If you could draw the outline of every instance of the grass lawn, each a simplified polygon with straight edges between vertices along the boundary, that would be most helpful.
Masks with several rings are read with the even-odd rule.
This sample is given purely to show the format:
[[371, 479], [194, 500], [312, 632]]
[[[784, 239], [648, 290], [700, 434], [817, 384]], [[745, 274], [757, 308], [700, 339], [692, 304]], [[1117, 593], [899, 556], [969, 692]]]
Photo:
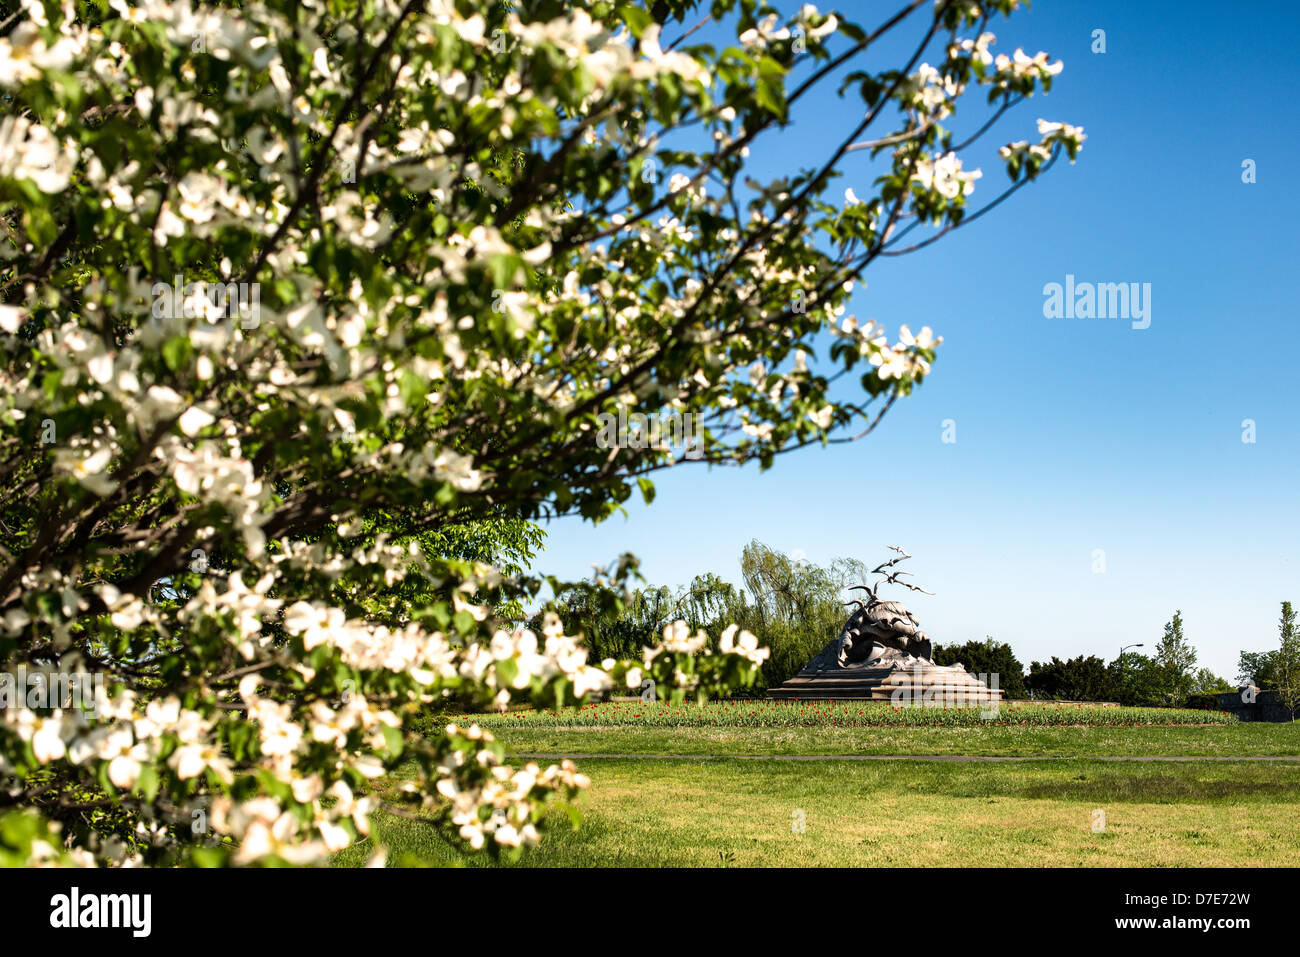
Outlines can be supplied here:
[[[540, 847], [527, 851], [519, 864], [530, 866], [1292, 866], [1300, 865], [1300, 763], [1232, 763], [1222, 762], [1111, 764], [1085, 760], [1007, 764], [941, 764], [912, 762], [681, 760], [598, 758], [582, 762], [593, 786], [579, 804], [585, 819], [576, 833], [558, 809]], [[423, 823], [377, 814], [374, 838], [390, 847], [390, 861], [450, 863], [462, 860]], [[365, 842], [338, 855], [339, 866], [363, 864], [372, 847]], [[1095, 809], [1105, 811], [1105, 833], [1091, 830]], [[792, 825], [799, 810], [806, 823], [805, 834], [795, 834]]]
[[1126, 756], [1300, 756], [1300, 722], [1286, 724], [1248, 723], [1209, 726], [1137, 727], [974, 726], [968, 727], [731, 727], [493, 727], [494, 734], [516, 752], [598, 754], [774, 755], [789, 754], [963, 755], [1051, 757]]
[[618, 755], [956, 755], [1045, 757], [1144, 756], [1300, 756], [1300, 724], [1243, 723], [1223, 713], [1165, 709], [1017, 704], [1004, 708], [997, 720], [983, 720], [979, 709], [895, 709], [886, 704], [808, 702], [787, 704], [758, 702], [700, 707], [637, 702], [629, 704], [606, 704], [559, 712], [529, 711], [469, 716], [457, 720], [487, 727], [516, 752]]
[[[1300, 757], [1300, 723], [1168, 723], [1223, 716], [1144, 709], [1026, 709], [992, 722], [969, 715], [896, 714], [888, 706], [864, 716], [858, 703], [778, 708], [759, 704], [735, 709], [632, 705], [553, 713], [525, 712], [458, 718], [460, 724], [479, 722], [516, 753], [584, 753], [580, 768], [593, 782], [578, 806], [585, 820], [575, 833], [562, 809], [551, 809], [542, 845], [524, 852], [522, 866], [1300, 866], [1300, 760], [1259, 762], [1226, 760], [1107, 762], [1100, 757]], [[485, 857], [464, 858], [425, 822], [375, 814], [373, 837], [337, 855], [337, 866], [362, 865], [378, 842], [388, 846], [390, 864], [490, 864]], [[1016, 763], [761, 759], [781, 755], [944, 755], [1028, 757]], [[1092, 830], [1096, 810], [1105, 812], [1105, 831]]]

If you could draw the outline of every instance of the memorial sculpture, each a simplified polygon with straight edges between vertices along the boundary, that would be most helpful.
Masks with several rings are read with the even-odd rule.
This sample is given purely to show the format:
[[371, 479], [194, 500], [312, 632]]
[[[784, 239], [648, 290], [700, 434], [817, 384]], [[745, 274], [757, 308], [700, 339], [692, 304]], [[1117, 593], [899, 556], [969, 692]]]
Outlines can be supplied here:
[[865, 599], [845, 603], [858, 606], [835, 640], [831, 642], [796, 675], [769, 693], [776, 700], [880, 700], [905, 705], [960, 706], [995, 705], [1003, 699], [997, 677], [970, 675], [963, 665], [941, 666], [932, 662], [932, 643], [915, 616], [900, 602], [879, 599], [879, 588], [893, 583], [927, 595], [934, 594], [902, 579], [911, 574], [895, 567], [911, 556], [898, 546], [887, 546], [898, 554], [871, 571], [871, 575], [883, 575], [873, 584], [852, 587], [865, 593]]

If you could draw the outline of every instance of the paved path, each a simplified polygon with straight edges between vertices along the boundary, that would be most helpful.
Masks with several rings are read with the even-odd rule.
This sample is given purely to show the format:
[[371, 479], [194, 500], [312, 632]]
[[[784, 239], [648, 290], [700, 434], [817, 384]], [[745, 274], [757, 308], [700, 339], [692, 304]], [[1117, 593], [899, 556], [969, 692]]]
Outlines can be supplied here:
[[1300, 755], [1280, 756], [1106, 756], [1088, 755], [1066, 756], [986, 756], [964, 755], [864, 755], [860, 754], [792, 755], [708, 754], [666, 754], [529, 753], [521, 752], [516, 757], [538, 760], [581, 760], [604, 759], [659, 760], [715, 760], [724, 759], [793, 761], [896, 761], [997, 763], [1013, 762], [1084, 760], [1115, 762], [1184, 762], [1207, 761], [1238, 762], [1300, 762]]

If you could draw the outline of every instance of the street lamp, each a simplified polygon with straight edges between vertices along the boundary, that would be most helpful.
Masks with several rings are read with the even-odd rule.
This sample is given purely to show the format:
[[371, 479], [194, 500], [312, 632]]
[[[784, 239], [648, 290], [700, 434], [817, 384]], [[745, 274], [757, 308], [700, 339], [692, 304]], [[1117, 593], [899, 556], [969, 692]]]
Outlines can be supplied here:
[[1122, 657], [1125, 651], [1131, 648], [1137, 648], [1144, 647], [1143, 643], [1138, 643], [1127, 646], [1122, 646], [1120, 650], [1118, 661], [1120, 668], [1120, 675], [1123, 676], [1124, 672], [1124, 666]]

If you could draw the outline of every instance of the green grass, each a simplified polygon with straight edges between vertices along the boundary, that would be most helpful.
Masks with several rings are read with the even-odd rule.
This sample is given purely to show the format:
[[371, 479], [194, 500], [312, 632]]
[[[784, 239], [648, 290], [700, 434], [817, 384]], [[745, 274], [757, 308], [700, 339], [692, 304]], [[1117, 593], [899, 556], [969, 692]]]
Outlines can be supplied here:
[[834, 701], [783, 702], [762, 700], [739, 700], [692, 704], [672, 705], [665, 702], [610, 702], [560, 710], [524, 710], [473, 717], [481, 726], [492, 728], [581, 728], [592, 727], [683, 728], [706, 727], [751, 728], [823, 727], [861, 728], [890, 727], [1091, 726], [1231, 725], [1239, 722], [1227, 712], [1181, 709], [1110, 707], [1087, 704], [1040, 704], [1013, 701], [996, 710], [973, 707], [899, 707], [886, 702]]
[[[1003, 709], [998, 720], [984, 720], [977, 709], [894, 709], [886, 704], [810, 702], [801, 704], [746, 702], [698, 707], [636, 702], [607, 704], [563, 711], [524, 711], [463, 717], [461, 723], [474, 722], [492, 729], [511, 749], [526, 753], [726, 755], [949, 755], [1050, 757], [1143, 756], [1300, 756], [1300, 722], [1288, 724], [1243, 723], [1224, 713], [1183, 710], [1013, 704]], [[932, 720], [947, 721], [929, 726], [915, 723]]]
[[[821, 761], [814, 764], [730, 759], [693, 761], [602, 758], [582, 763], [593, 785], [580, 804], [585, 820], [575, 833], [557, 808], [540, 847], [527, 851], [518, 864], [525, 866], [1294, 866], [1300, 863], [1300, 764], [1220, 762], [1113, 764], [1084, 760], [1013, 764]], [[389, 845], [391, 861], [453, 863], [464, 860], [425, 823], [377, 814], [372, 839]], [[362, 864], [372, 849], [370, 840], [337, 856], [340, 867]], [[1096, 809], [1105, 811], [1105, 832], [1092, 832]], [[791, 827], [800, 810], [807, 827], [802, 835]]]
[[[515, 753], [578, 753], [593, 785], [580, 803], [584, 823], [574, 832], [561, 808], [550, 810], [543, 844], [524, 853], [519, 866], [1295, 866], [1300, 864], [1300, 761], [1250, 762], [1231, 758], [1300, 756], [1300, 724], [1224, 723], [1215, 713], [1141, 709], [1008, 708], [1004, 720], [988, 721], [960, 716], [930, 727], [884, 712], [863, 723], [854, 713], [865, 706], [840, 702], [805, 706], [750, 703], [745, 707], [600, 706], [577, 712], [520, 712], [459, 718], [488, 727]], [[339, 867], [363, 864], [377, 843], [388, 845], [390, 863], [491, 864], [484, 856], [465, 857], [426, 822], [376, 814], [372, 838], [336, 856]], [[1031, 759], [1018, 763], [926, 762], [888, 759], [900, 755], [1017, 756]], [[1218, 761], [1115, 763], [1096, 759], [1111, 756], [1228, 758]], [[885, 760], [762, 761], [783, 755], [877, 755]], [[1096, 810], [1105, 811], [1105, 831], [1092, 831]], [[802, 812], [806, 832], [794, 833], [795, 812]], [[1173, 723], [1189, 716], [1220, 723]]]
[[923, 727], [882, 727], [860, 728], [826, 727], [731, 728], [725, 727], [494, 727], [494, 733], [515, 752], [592, 754], [771, 755], [793, 754], [950, 755], [1052, 757], [1127, 756], [1195, 756], [1212, 757], [1300, 755], [1300, 722], [1288, 724], [1240, 723], [1229, 725], [1157, 727], [1043, 727], [1031, 726]]

